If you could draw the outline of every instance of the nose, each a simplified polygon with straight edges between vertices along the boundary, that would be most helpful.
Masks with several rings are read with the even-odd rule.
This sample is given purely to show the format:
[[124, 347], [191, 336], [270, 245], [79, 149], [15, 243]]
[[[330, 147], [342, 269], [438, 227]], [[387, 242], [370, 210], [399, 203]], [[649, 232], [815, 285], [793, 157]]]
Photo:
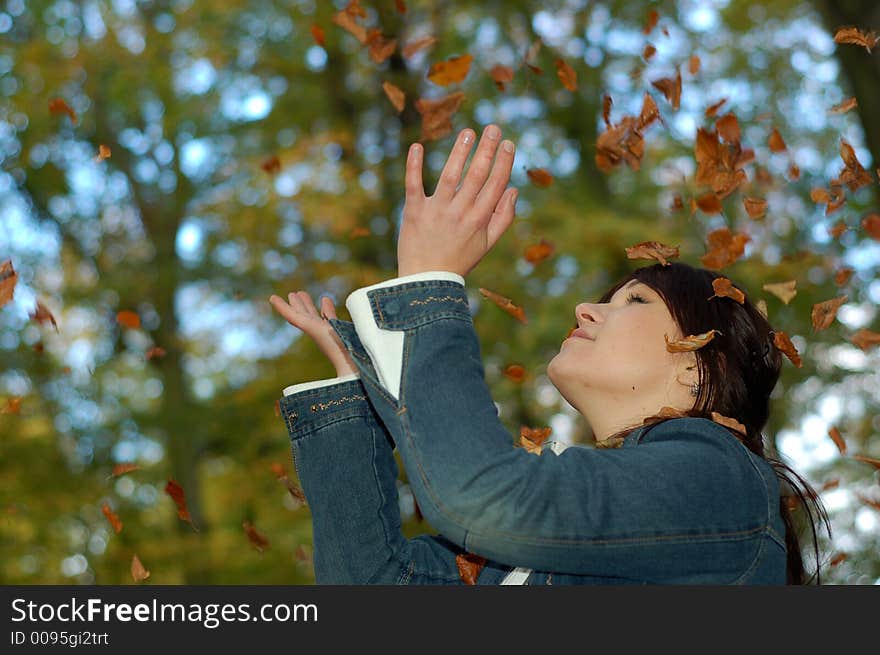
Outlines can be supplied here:
[[589, 303], [581, 303], [576, 306], [576, 317], [579, 326], [601, 322], [602, 318], [601, 310], [599, 304]]

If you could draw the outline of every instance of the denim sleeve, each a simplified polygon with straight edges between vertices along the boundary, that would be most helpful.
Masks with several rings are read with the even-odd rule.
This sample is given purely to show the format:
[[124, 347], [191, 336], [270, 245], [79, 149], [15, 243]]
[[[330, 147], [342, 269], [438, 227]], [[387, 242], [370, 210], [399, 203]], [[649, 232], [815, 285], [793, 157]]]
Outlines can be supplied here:
[[[315, 579], [318, 584], [464, 584], [458, 572], [456, 556], [465, 550], [441, 536], [423, 535], [408, 540], [402, 536], [396, 483], [398, 472], [390, 436], [371, 407], [361, 381], [354, 375], [343, 381], [323, 380], [283, 396], [279, 402], [291, 442], [294, 465], [312, 516]], [[494, 563], [488, 563], [477, 578], [477, 584], [492, 584], [504, 570]]]
[[[539, 457], [513, 445], [513, 438], [501, 422], [485, 380], [480, 350], [464, 286], [456, 281], [420, 279], [358, 290], [349, 297], [354, 326], [330, 320], [358, 367], [366, 394], [397, 446], [422, 513], [435, 529], [462, 548], [508, 565], [576, 574], [624, 576], [636, 579], [657, 579], [671, 561], [695, 576], [706, 570], [734, 578], [756, 560], [772, 507], [762, 478], [727, 430], [706, 419], [678, 419], [656, 426], [641, 443], [616, 450], [573, 446], [557, 454], [546, 449]], [[363, 340], [374, 330], [400, 332], [399, 360], [381, 364], [387, 370], [398, 369], [399, 386], [386, 387]], [[367, 316], [356, 307], [360, 297], [366, 302]]]

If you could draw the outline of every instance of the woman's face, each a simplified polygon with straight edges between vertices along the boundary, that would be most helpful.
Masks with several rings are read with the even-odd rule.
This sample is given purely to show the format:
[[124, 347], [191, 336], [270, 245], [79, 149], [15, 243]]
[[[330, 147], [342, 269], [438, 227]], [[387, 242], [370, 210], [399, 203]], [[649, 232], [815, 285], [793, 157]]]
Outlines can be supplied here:
[[[664, 333], [672, 341], [683, 337], [659, 293], [637, 280], [632, 280], [617, 290], [608, 303], [580, 303], [575, 309], [578, 326], [592, 338], [582, 338], [573, 334], [563, 342], [558, 353], [548, 365], [548, 376], [567, 401], [589, 418], [597, 412], [639, 413], [644, 406], [645, 417], [658, 411], [663, 403], [673, 406], [685, 405], [688, 410], [693, 403], [689, 383], [696, 380], [696, 368], [685, 373], [685, 367], [695, 365], [694, 353], [672, 353], [667, 351]], [[625, 403], [617, 406], [607, 406], [608, 401]]]

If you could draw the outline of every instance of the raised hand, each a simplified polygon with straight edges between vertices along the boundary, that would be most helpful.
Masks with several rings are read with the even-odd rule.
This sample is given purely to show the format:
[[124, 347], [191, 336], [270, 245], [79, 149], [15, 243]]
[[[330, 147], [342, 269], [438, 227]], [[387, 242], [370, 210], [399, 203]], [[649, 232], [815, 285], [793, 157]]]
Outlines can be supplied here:
[[[273, 293], [268, 300], [273, 307], [288, 323], [300, 329], [312, 338], [334, 367], [339, 377], [358, 371], [346, 348], [327, 320], [322, 318], [308, 293], [304, 291], [288, 293], [289, 304]], [[327, 319], [337, 318], [333, 301], [325, 295], [321, 300], [322, 312]]]

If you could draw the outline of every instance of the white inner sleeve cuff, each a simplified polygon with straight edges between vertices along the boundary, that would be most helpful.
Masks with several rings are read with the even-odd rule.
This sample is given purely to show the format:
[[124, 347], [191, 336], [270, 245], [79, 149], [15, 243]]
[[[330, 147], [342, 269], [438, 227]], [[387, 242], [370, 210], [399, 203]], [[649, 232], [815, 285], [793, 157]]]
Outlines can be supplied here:
[[371, 290], [386, 287], [394, 286], [409, 282], [433, 280], [451, 280], [465, 286], [464, 278], [460, 275], [449, 271], [429, 271], [395, 278], [357, 289], [348, 296], [345, 302], [358, 336], [371, 359], [380, 383], [395, 399], [399, 400], [400, 383], [403, 351], [404, 331], [383, 329], [379, 328], [375, 321], [367, 294]]
[[324, 386], [328, 386], [346, 381], [360, 378], [359, 372], [349, 374], [329, 379], [325, 379], [296, 384], [285, 387], [282, 395], [286, 396], [303, 391]]

